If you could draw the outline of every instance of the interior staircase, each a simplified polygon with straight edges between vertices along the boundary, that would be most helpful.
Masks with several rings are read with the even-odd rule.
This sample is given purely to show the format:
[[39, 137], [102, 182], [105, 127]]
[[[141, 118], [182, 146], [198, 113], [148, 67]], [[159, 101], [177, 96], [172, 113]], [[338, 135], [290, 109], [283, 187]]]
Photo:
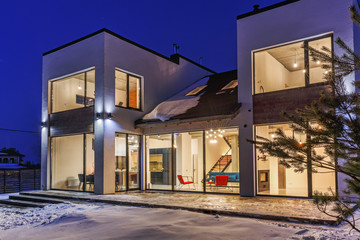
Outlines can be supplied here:
[[37, 207], [41, 208], [47, 206], [45, 205], [64, 203], [64, 201], [47, 197], [37, 196], [28, 195], [27, 193], [21, 193], [18, 195], [10, 195], [8, 199], [0, 199], [0, 205], [6, 207]]
[[231, 146], [230, 142], [231, 140], [229, 136], [225, 137], [223, 137], [224, 141], [226, 142], [229, 147], [229, 149], [225, 154], [220, 157], [209, 171], [207, 174], [207, 177], [209, 177], [209, 173], [212, 172], [224, 172], [228, 167], [231, 164], [232, 158], [231, 154], [229, 154], [231, 150]]

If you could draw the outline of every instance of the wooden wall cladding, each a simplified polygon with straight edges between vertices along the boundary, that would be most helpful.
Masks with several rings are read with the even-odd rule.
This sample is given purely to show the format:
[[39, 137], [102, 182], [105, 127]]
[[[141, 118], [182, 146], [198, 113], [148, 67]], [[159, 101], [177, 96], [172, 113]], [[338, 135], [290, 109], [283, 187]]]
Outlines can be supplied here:
[[71, 110], [52, 114], [50, 116], [50, 136], [57, 136], [82, 133], [91, 132], [95, 131], [94, 130], [94, 106], [89, 107]]
[[253, 98], [253, 120], [254, 124], [274, 123], [287, 121], [281, 116], [281, 112], [284, 111], [288, 113], [295, 113], [295, 110], [299, 108], [303, 108], [306, 106], [310, 106], [313, 101], [319, 99], [321, 91], [331, 91], [329, 85], [322, 85], [318, 86], [314, 86], [299, 88], [267, 93], [254, 95]]

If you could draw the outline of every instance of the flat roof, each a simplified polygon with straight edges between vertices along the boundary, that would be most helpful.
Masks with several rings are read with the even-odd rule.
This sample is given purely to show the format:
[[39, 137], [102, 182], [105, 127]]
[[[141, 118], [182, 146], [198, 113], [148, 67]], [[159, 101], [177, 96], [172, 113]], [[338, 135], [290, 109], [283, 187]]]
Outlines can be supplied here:
[[237, 16], [237, 20], [244, 18], [261, 13], [267, 11], [280, 7], [296, 2], [301, 1], [299, 0], [287, 0], [282, 2], [281, 2], [262, 8], [254, 9], [253, 11], [243, 14]]
[[[105, 28], [103, 28], [93, 33], [87, 35], [76, 40], [70, 42], [66, 44], [60, 46], [56, 48], [43, 53], [43, 57], [54, 52], [58, 51], [67, 47], [75, 44], [89, 38], [101, 33], [105, 32], [111, 35], [131, 44], [144, 50], [163, 58], [176, 64], [178, 64], [178, 62], [172, 58], [166, 56], [146, 47], [128, 39], [120, 35], [115, 33], [112, 31]], [[173, 54], [176, 55], [182, 58], [187, 61], [191, 62], [193, 64], [210, 72], [214, 73], [216, 72], [187, 58], [179, 54]]]

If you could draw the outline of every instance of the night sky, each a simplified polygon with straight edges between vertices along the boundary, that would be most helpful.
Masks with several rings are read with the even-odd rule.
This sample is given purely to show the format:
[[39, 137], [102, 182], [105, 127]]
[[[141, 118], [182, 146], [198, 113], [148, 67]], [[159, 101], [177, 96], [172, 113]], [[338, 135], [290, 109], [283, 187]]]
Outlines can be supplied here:
[[[42, 53], [50, 50], [103, 28], [106, 28], [129, 39], [169, 57], [173, 52], [172, 44], [176, 43], [180, 46], [179, 53], [197, 62], [201, 55], [203, 65], [218, 72], [236, 69], [236, 16], [251, 11], [254, 4], [259, 4], [261, 8], [282, 1], [280, 0], [227, 0], [223, 1], [207, 0], [183, 0], [179, 1], [159, 0], [109, 0], [95, 1], [75, 0], [9, 1], [0, 1], [0, 24], [1, 28], [0, 43], [0, 101], [2, 113], [0, 118], [0, 147], [14, 147], [27, 156], [23, 160], [34, 162], [40, 161], [40, 134], [35, 132], [40, 132], [41, 108]], [[26, 130], [30, 132], [22, 132], [6, 131], [1, 129]]]

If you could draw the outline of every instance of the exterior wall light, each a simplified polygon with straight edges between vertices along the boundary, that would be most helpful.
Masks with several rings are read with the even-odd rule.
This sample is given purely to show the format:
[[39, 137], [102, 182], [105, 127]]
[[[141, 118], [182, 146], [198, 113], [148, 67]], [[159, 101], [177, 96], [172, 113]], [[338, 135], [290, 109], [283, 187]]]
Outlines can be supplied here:
[[96, 120], [102, 119], [101, 118], [101, 113], [96, 113]]
[[112, 115], [113, 114], [109, 113], [107, 114], [107, 118], [111, 120], [112, 119]]
[[47, 127], [47, 123], [45, 122], [41, 122], [41, 126], [42, 128]]

